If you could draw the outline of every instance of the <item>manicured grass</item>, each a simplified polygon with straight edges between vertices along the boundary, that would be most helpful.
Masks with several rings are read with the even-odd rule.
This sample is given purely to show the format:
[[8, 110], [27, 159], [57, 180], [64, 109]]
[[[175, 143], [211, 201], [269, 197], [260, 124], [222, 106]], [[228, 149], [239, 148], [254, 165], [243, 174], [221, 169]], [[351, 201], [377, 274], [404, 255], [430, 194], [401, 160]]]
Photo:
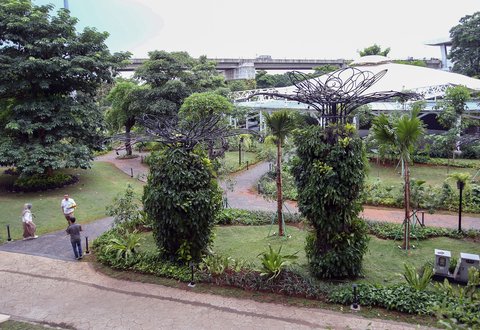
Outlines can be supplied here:
[[22, 234], [22, 226], [20, 216], [24, 203], [33, 203], [32, 210], [36, 217], [34, 221], [37, 225], [37, 234], [41, 235], [46, 233], [65, 228], [66, 224], [60, 206], [64, 193], [69, 193], [78, 205], [75, 215], [79, 223], [85, 223], [105, 217], [106, 206], [112, 203], [113, 198], [119, 193], [124, 191], [129, 182], [138, 193], [142, 193], [142, 183], [117, 169], [113, 164], [102, 162], [95, 162], [90, 170], [70, 170], [66, 172], [79, 175], [79, 182], [67, 187], [44, 192], [26, 193], [10, 193], [5, 190], [5, 183], [13, 181], [11, 176], [3, 174], [2, 167], [0, 178], [0, 244], [6, 240], [6, 224], [10, 225], [11, 234], [14, 239], [20, 239]]
[[[478, 242], [452, 239], [443, 237], [411, 242], [416, 247], [406, 252], [398, 248], [400, 241], [382, 240], [372, 236], [369, 245], [369, 249], [364, 259], [364, 278], [357, 281], [381, 284], [390, 284], [403, 282], [404, 263], [412, 264], [418, 269], [429, 262], [433, 266], [435, 248], [451, 251], [453, 257], [459, 258], [460, 252], [480, 254], [480, 247]], [[224, 256], [229, 256], [235, 259], [242, 259], [259, 265], [258, 255], [268, 249], [269, 243], [276, 250], [282, 245], [282, 254], [292, 254], [298, 251], [297, 265], [304, 270], [308, 270], [307, 261], [304, 250], [306, 231], [300, 230], [295, 227], [287, 226], [287, 232], [292, 238], [280, 238], [276, 236], [267, 237], [271, 226], [221, 226], [214, 229], [215, 237], [213, 251]], [[142, 243], [142, 249], [156, 249], [151, 233], [145, 235], [146, 240]], [[272, 232], [277, 229], [274, 225]]]
[[441, 237], [418, 241], [410, 241], [416, 248], [410, 249], [408, 253], [398, 248], [401, 243], [400, 241], [382, 240], [372, 236], [369, 246], [369, 250], [366, 255], [363, 263], [365, 278], [363, 281], [374, 283], [380, 283], [387, 284], [403, 282], [404, 263], [408, 263], [414, 265], [418, 269], [423, 266], [428, 262], [433, 266], [434, 258], [434, 249], [439, 249], [451, 251], [452, 257], [459, 258], [461, 252], [476, 254], [480, 254], [480, 247], [479, 243], [465, 240], [460, 240]]
[[225, 162], [225, 168], [228, 169], [227, 171], [232, 173], [247, 167], [246, 166], [246, 162], [248, 161], [249, 165], [255, 164], [255, 163], [259, 161], [257, 157], [257, 154], [253, 152], [242, 152], [242, 163], [243, 164], [239, 165], [239, 152], [237, 151], [230, 151], [225, 153], [225, 156], [223, 160], [221, 160]]
[[[427, 185], [440, 186], [447, 179], [449, 174], [456, 172], [463, 172], [470, 173], [472, 177], [473, 177], [479, 169], [469, 168], [458, 168], [443, 166], [439, 166], [420, 164], [415, 164], [410, 167], [411, 173], [411, 178], [425, 180]], [[403, 182], [401, 175], [401, 166], [396, 167], [396, 165], [382, 165], [381, 163], [377, 164], [374, 162], [370, 162], [370, 168], [368, 175], [367, 182], [373, 182], [379, 179], [385, 184], [397, 185]], [[455, 184], [455, 182], [451, 180], [451, 184]]]

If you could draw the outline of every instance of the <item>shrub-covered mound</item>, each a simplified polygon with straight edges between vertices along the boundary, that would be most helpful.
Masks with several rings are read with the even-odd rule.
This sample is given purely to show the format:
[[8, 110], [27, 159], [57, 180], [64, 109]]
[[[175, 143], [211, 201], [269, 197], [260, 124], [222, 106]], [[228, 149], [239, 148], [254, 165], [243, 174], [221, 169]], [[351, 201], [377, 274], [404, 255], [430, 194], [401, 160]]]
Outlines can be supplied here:
[[77, 176], [68, 174], [60, 173], [56, 173], [52, 175], [44, 175], [36, 174], [31, 176], [19, 177], [13, 184], [9, 190], [16, 192], [27, 192], [46, 191], [44, 190], [59, 188], [76, 183], [79, 179]]

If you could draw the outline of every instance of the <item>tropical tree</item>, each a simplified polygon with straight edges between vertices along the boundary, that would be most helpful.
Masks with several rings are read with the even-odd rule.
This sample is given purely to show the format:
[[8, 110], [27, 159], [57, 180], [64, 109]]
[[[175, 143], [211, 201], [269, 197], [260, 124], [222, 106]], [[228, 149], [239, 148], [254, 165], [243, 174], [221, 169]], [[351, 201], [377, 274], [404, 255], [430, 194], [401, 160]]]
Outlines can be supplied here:
[[282, 211], [283, 207], [282, 184], [282, 146], [288, 136], [296, 126], [296, 120], [292, 113], [286, 110], [282, 110], [265, 116], [267, 126], [270, 130], [271, 134], [275, 137], [277, 149], [276, 179], [277, 189], [277, 216], [279, 227], [279, 236], [284, 236], [283, 220]]
[[468, 15], [460, 19], [460, 24], [453, 27], [450, 31], [450, 35], [452, 42], [452, 47], [450, 53], [450, 57], [454, 64], [453, 71], [470, 76], [480, 76], [480, 12], [477, 12], [472, 15]]
[[358, 51], [359, 55], [361, 56], [376, 55], [387, 56], [390, 51], [390, 47], [386, 48], [387, 49], [382, 50], [380, 46], [376, 44], [373, 45], [368, 47], [367, 47], [360, 51]]
[[5, 0], [0, 2], [0, 65], [2, 73], [0, 77], [0, 166], [15, 166], [24, 177], [38, 174], [52, 175], [54, 170], [64, 168], [88, 168], [93, 158], [93, 151], [101, 145], [103, 126], [103, 115], [96, 102], [96, 95], [98, 87], [113, 80], [112, 74], [127, 54], [111, 55], [105, 43], [108, 33], [86, 28], [79, 34], [75, 29], [77, 19], [70, 16], [69, 11], [62, 9], [55, 15], [51, 14], [53, 5], [36, 6], [29, 0]]
[[131, 80], [127, 80], [119, 79], [107, 96], [107, 100], [111, 102], [111, 106], [106, 115], [107, 122], [114, 131], [117, 131], [124, 127], [125, 131], [125, 145], [126, 155], [131, 156], [132, 154], [131, 137], [131, 131], [136, 123], [136, 117], [142, 113], [144, 109], [138, 101], [137, 102], [136, 94], [148, 88], [148, 86], [140, 86], [135, 82]]
[[411, 161], [411, 156], [415, 145], [424, 132], [423, 123], [418, 117], [421, 107], [414, 107], [410, 114], [399, 117], [389, 117], [383, 114], [374, 119], [372, 129], [374, 137], [378, 143], [392, 147], [400, 159], [402, 165], [404, 180], [404, 201], [405, 211], [404, 234], [402, 248], [407, 249], [409, 248], [410, 219], [411, 215], [410, 202], [410, 176], [409, 165]]

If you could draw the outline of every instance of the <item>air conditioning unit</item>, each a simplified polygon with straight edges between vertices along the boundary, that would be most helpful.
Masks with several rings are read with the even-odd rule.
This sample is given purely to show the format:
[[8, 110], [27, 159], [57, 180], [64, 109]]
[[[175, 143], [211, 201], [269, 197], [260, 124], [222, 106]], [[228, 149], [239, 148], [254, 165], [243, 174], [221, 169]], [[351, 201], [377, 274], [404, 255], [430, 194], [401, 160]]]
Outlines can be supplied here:
[[449, 269], [451, 256], [451, 252], [445, 250], [435, 249], [435, 275], [439, 275], [448, 276], [449, 274]]
[[464, 282], [467, 283], [468, 281], [468, 271], [470, 267], [474, 267], [480, 270], [480, 256], [475, 254], [461, 253], [460, 254], [460, 260], [459, 260], [454, 273], [454, 277], [456, 281]]

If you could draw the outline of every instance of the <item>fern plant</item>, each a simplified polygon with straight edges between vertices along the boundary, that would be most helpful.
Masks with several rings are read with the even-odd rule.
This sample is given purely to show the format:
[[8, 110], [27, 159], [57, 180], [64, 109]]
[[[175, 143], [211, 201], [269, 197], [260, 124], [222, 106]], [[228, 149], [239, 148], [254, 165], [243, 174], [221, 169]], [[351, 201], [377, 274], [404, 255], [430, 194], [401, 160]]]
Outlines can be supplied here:
[[430, 282], [433, 275], [433, 267], [426, 266], [421, 274], [419, 274], [414, 266], [408, 264], [404, 264], [405, 272], [404, 277], [408, 284], [414, 289], [418, 291], [422, 291], [426, 289]]
[[276, 278], [286, 266], [292, 263], [292, 261], [298, 258], [297, 253], [289, 255], [281, 255], [282, 246], [279, 247], [278, 251], [274, 251], [269, 244], [269, 251], [264, 252], [258, 255], [261, 261], [261, 269], [260, 267], [261, 276], [269, 276], [269, 280]]

